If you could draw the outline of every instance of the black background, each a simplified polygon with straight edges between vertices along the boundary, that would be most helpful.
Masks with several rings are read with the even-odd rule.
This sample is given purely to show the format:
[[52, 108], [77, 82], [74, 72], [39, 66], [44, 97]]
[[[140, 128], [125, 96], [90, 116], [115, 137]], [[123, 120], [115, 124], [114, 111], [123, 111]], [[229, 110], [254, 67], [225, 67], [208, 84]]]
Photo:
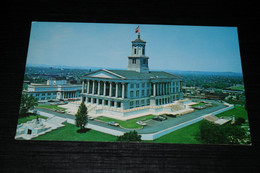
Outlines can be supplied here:
[[[89, 1], [54, 1], [40, 0], [32, 2], [15, 1], [1, 2], [1, 52], [1, 56], [0, 114], [1, 140], [0, 151], [1, 161], [1, 172], [259, 172], [259, 165], [257, 161], [259, 154], [259, 113], [259, 87], [259, 55], [258, 30], [259, 24], [257, 16], [260, 10], [256, 3], [245, 1], [239, 1], [235, 2], [218, 0], [209, 2], [205, 1], [164, 1], [160, 0], [138, 1], [107, 1], [103, 0]], [[29, 39], [31, 21], [88, 22], [121, 23], [163, 24], [186, 25], [229, 26], [238, 26], [240, 46], [247, 98], [247, 103], [253, 146], [207, 145], [156, 144], [122, 143], [71, 142], [25, 141], [14, 141], [19, 103], [22, 86]]]

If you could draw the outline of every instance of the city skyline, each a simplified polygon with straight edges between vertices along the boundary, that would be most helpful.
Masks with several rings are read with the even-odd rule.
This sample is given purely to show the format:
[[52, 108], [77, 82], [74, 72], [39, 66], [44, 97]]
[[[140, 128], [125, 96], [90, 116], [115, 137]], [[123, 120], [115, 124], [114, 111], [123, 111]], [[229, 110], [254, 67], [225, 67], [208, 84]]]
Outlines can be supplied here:
[[118, 68], [123, 69], [127, 69], [127, 57], [131, 55], [131, 42], [137, 38], [137, 34], [135, 34], [135, 27], [140, 26], [141, 39], [147, 42], [146, 47], [146, 56], [150, 56], [149, 63], [150, 70], [170, 70], [193, 71], [235, 72], [242, 73], [238, 36], [236, 27], [179, 26], [173, 25], [155, 25], [121, 24], [82, 23], [45, 22], [33, 22], [32, 25], [27, 60], [27, 64], [56, 66], [58, 65], [78, 67], [93, 67], [113, 69]]

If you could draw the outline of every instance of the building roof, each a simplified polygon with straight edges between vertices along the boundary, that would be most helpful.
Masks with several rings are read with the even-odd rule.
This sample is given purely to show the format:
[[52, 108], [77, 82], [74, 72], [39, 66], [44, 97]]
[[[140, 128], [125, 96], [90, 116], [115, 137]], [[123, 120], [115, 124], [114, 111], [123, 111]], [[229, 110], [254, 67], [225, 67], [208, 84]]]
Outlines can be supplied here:
[[137, 39], [131, 42], [134, 43], [146, 43], [146, 41], [144, 41], [141, 39], [140, 38], [140, 34], [139, 34]]
[[140, 73], [135, 71], [125, 70], [108, 70], [102, 69], [100, 70], [94, 71], [82, 77], [88, 77], [88, 75], [103, 71], [112, 74], [110, 75], [114, 75], [122, 79], [170, 79], [168, 78], [175, 79], [182, 79], [182, 77], [166, 72], [162, 71], [149, 71], [149, 73]]

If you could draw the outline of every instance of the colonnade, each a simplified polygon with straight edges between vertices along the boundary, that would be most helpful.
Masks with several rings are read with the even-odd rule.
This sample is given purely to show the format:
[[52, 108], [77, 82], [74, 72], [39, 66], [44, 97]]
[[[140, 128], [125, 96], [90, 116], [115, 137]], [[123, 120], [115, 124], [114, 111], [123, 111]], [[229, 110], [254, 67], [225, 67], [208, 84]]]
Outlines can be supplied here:
[[154, 82], [153, 85], [153, 96], [160, 96], [172, 94], [179, 92], [180, 92], [181, 88], [181, 82], [178, 82], [178, 85], [177, 82]]
[[63, 92], [63, 99], [70, 98], [77, 98], [78, 96], [76, 92]]
[[[84, 80], [82, 86], [82, 93], [91, 94], [91, 95], [106, 96], [111, 97], [120, 98], [124, 99], [126, 96], [126, 89], [127, 85], [126, 83], [106, 81], [87, 80], [86, 80]], [[85, 90], [86, 87], [86, 92]]]

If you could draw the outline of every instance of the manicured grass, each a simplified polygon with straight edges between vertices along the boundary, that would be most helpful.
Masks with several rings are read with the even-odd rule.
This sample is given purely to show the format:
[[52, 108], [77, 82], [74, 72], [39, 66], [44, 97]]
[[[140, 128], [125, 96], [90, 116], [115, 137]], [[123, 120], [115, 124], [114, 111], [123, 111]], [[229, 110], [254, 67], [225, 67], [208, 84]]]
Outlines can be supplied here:
[[143, 127], [140, 125], [136, 124], [136, 122], [141, 120], [145, 122], [146, 121], [151, 119], [156, 116], [154, 115], [148, 115], [146, 116], [137, 118], [128, 120], [126, 121], [119, 120], [111, 118], [105, 117], [99, 117], [95, 119], [107, 122], [113, 121], [120, 124], [120, 126], [125, 128], [132, 129], [137, 129]]
[[66, 123], [65, 122], [65, 126], [52, 131], [45, 134], [37, 137], [38, 138], [33, 138], [33, 140], [47, 140], [66, 141], [108, 141], [116, 141], [118, 137], [104, 133], [99, 132], [94, 130], [90, 130], [84, 133], [77, 133], [77, 131], [79, 128], [74, 125]]
[[158, 143], [174, 143], [191, 144], [201, 144], [201, 143], [197, 138], [198, 133], [199, 135], [199, 127], [201, 122], [201, 121], [188, 126], [175, 131], [163, 136], [152, 141], [143, 141], [141, 142]]
[[191, 107], [194, 108], [194, 107], [203, 106], [206, 104], [201, 102], [200, 103], [192, 105]]
[[[31, 115], [27, 117], [19, 117], [18, 120], [18, 124], [17, 122], [18, 125], [22, 123], [24, 123], [28, 121], [30, 121], [34, 119], [36, 119], [36, 115]], [[38, 117], [44, 119], [48, 119], [46, 117], [39, 115], [38, 116]]]
[[223, 112], [215, 116], [219, 117], [223, 117], [235, 115], [235, 119], [236, 118], [240, 117], [246, 119], [244, 120], [248, 120], [248, 116], [247, 112], [245, 108], [241, 106], [237, 106], [235, 105], [233, 109]]
[[60, 107], [57, 106], [59, 105], [39, 105], [35, 107], [37, 108], [41, 108], [52, 109], [61, 110], [65, 111], [67, 109]]

